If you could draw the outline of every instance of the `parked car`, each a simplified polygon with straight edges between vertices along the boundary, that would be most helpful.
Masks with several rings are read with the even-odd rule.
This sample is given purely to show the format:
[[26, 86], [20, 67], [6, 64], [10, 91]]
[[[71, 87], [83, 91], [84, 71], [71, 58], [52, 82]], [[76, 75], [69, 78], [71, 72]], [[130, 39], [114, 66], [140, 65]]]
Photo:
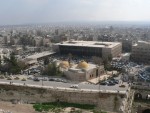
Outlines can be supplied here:
[[22, 81], [26, 81], [26, 78], [23, 78]]
[[11, 77], [7, 77], [7, 80], [12, 80], [12, 78]]
[[70, 88], [79, 88], [79, 86], [75, 84], [73, 85], [71, 85]]
[[67, 80], [63, 80], [62, 78], [61, 82], [66, 83], [67, 83]]
[[45, 81], [49, 80], [48, 79], [44, 77], [45, 78], [40, 79], [44, 81]]
[[109, 86], [112, 86], [116, 84], [112, 82], [110, 82], [106, 84]]
[[19, 80], [20, 78], [19, 77], [15, 77], [14, 80]]
[[33, 77], [29, 77], [26, 79], [30, 80], [33, 80]]
[[110, 79], [113, 83], [118, 84], [119, 82], [120, 81], [113, 78], [111, 79]]
[[113, 80], [110, 79], [105, 81], [104, 81], [100, 83], [100, 85], [104, 85], [111, 86], [115, 85], [117, 82], [116, 81], [112, 79]]
[[49, 78], [49, 81], [55, 81], [55, 79], [53, 78]]
[[5, 77], [4, 76], [0, 76], [0, 79], [5, 79]]
[[100, 85], [104, 85], [108, 84], [104, 81], [100, 83]]
[[58, 78], [53, 79], [57, 82], [62, 82], [62, 79]]
[[39, 82], [37, 81], [41, 81], [37, 78], [34, 78], [33, 80]]

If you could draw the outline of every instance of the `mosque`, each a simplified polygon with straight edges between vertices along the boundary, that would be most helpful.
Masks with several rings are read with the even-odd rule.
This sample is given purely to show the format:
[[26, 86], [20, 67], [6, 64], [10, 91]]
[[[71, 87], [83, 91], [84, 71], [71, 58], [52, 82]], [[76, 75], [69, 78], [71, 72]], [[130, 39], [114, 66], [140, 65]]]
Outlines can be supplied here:
[[81, 61], [77, 64], [70, 63], [67, 61], [62, 61], [59, 65], [60, 68], [63, 69], [64, 75], [69, 79], [73, 81], [85, 81], [98, 77], [104, 73], [104, 66], [100, 66], [90, 63], [85, 62], [87, 61]]

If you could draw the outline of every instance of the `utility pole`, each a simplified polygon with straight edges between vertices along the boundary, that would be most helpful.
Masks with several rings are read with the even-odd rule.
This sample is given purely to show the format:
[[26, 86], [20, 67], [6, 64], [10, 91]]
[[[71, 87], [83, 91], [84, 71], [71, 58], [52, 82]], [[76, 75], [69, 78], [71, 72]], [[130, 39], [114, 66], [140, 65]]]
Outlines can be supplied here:
[[43, 74], [42, 77], [42, 87], [44, 85], [43, 82]]

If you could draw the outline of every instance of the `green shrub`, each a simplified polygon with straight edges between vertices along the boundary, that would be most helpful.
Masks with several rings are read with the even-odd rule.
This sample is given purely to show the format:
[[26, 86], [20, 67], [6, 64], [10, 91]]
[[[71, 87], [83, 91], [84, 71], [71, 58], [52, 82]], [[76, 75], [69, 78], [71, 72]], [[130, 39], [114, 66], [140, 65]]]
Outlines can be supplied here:
[[40, 112], [45, 111], [49, 111], [50, 110], [56, 112], [54, 111], [58, 111], [66, 107], [73, 107], [77, 108], [90, 110], [95, 108], [95, 105], [83, 104], [70, 103], [64, 102], [49, 102], [49, 103], [35, 104], [34, 103], [33, 107], [35, 110]]

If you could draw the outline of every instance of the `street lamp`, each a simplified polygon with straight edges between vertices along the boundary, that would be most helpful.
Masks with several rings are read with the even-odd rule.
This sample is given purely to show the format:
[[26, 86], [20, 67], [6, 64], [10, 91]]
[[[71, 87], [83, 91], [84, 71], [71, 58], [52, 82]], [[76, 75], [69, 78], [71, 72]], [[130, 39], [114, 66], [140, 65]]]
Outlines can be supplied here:
[[43, 74], [42, 77], [42, 87], [44, 85], [43, 82]]
[[43, 85], [43, 78], [42, 80], [42, 87]]

